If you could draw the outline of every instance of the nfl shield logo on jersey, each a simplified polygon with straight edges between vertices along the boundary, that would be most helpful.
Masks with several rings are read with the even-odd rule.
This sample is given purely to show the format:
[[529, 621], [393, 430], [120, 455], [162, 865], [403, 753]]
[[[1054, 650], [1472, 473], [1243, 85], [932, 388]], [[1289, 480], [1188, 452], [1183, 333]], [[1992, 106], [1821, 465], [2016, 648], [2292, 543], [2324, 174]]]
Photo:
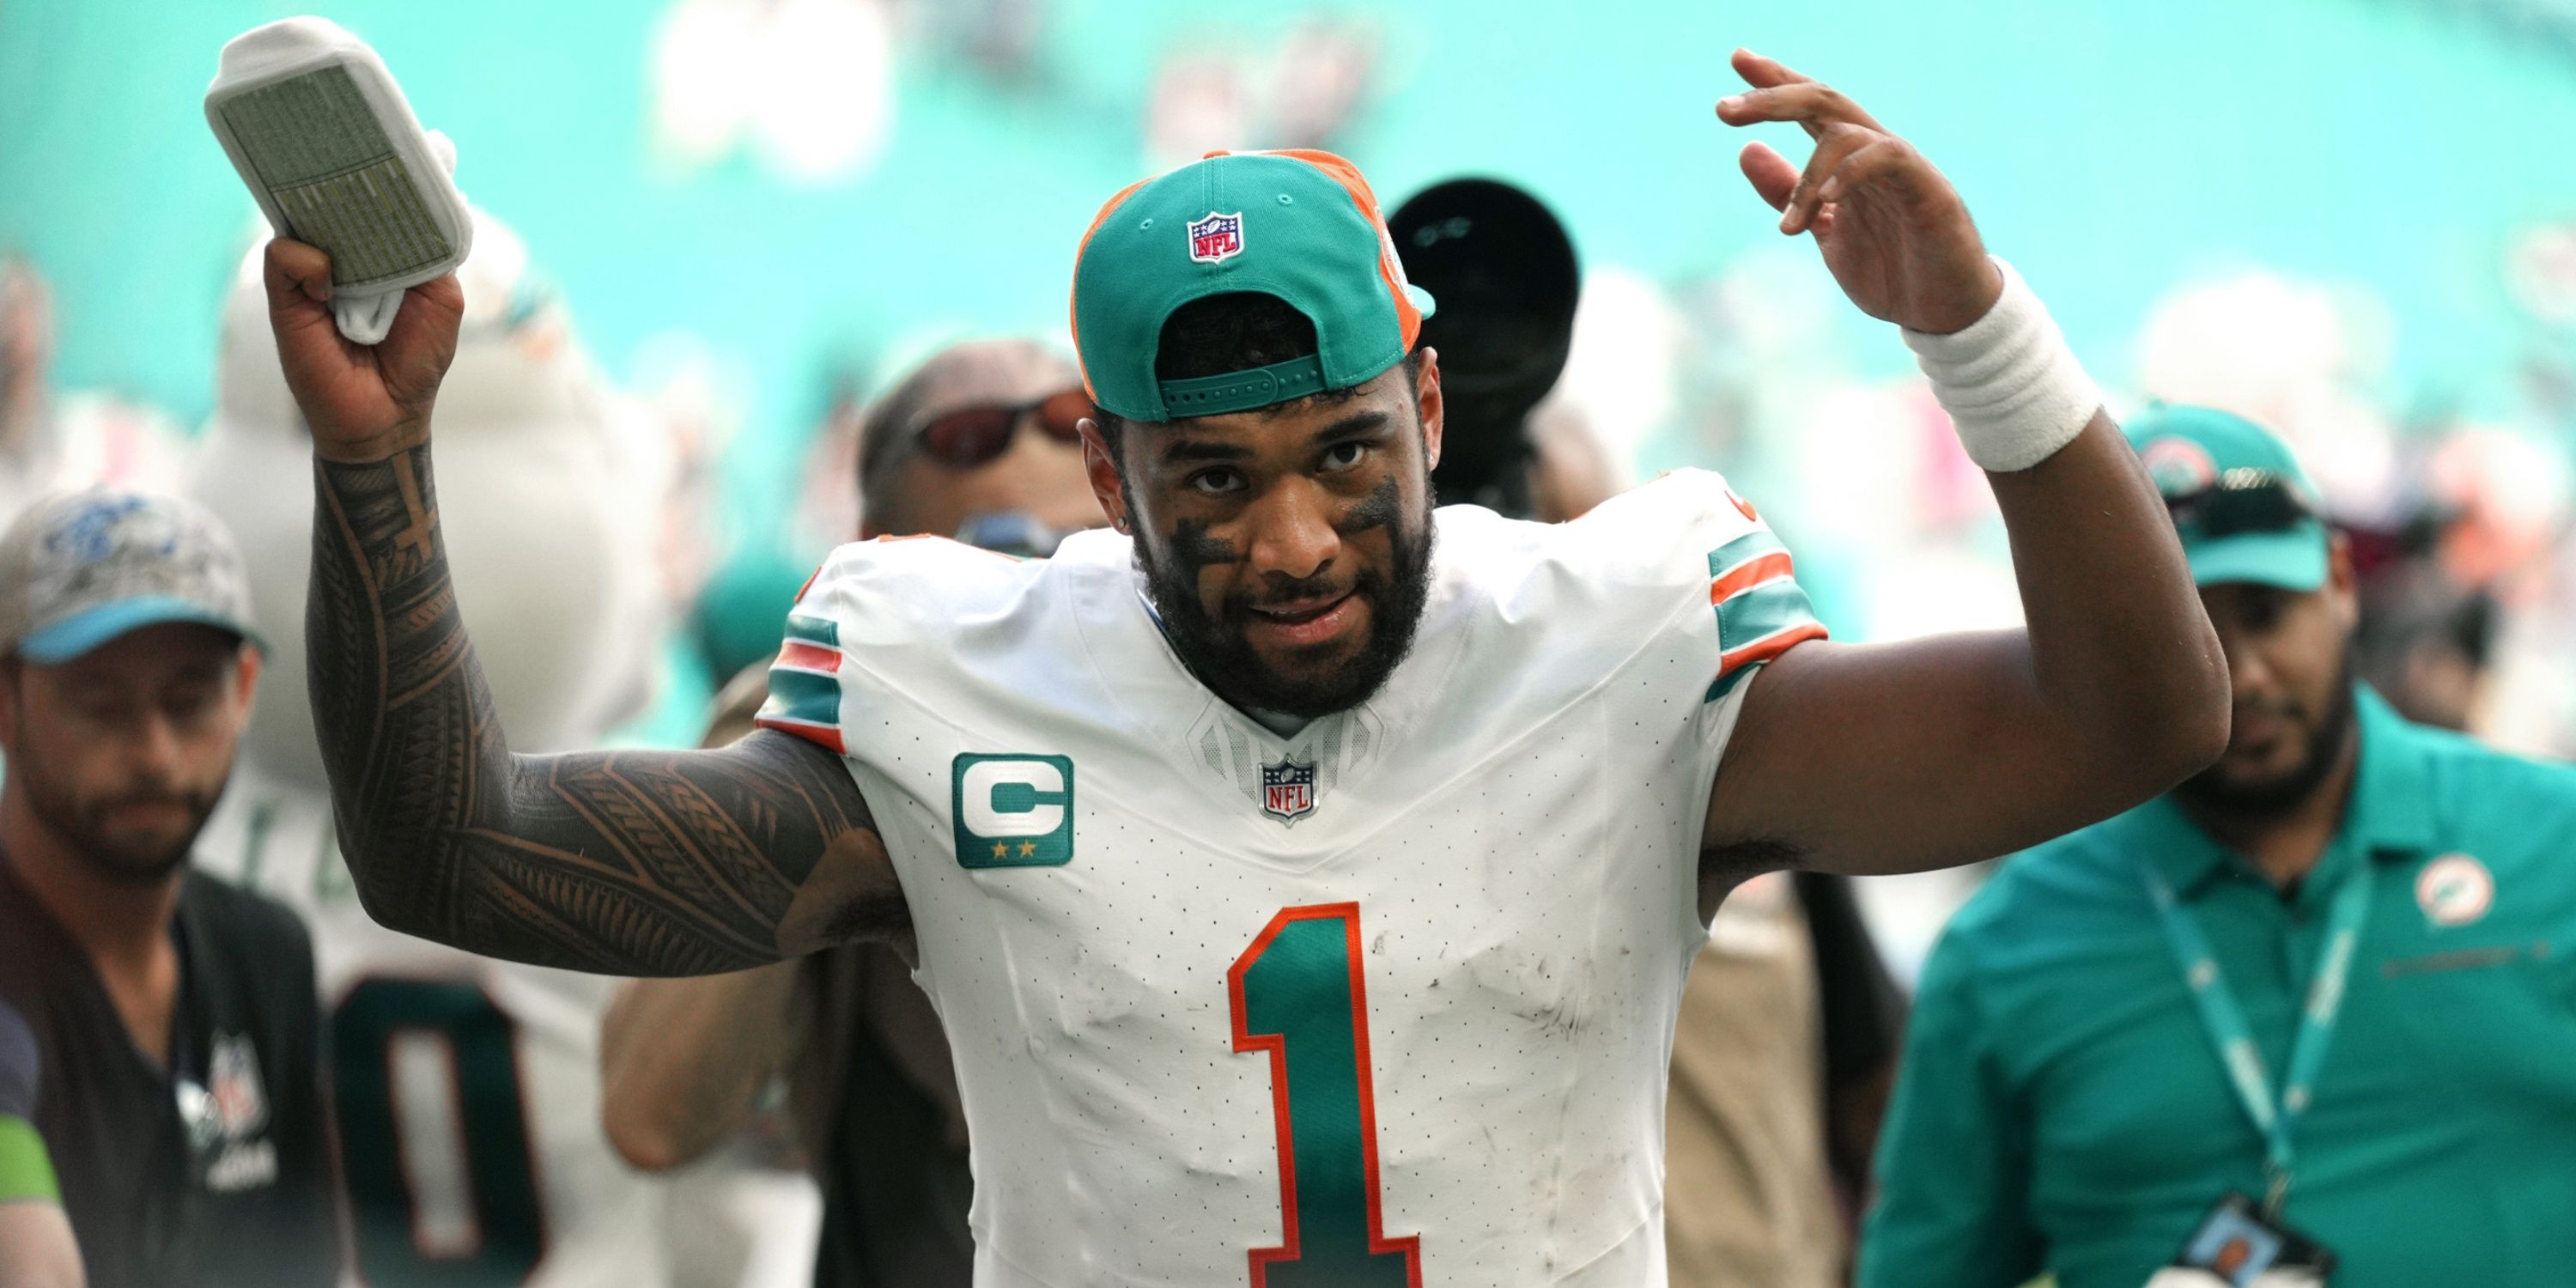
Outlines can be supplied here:
[[1315, 802], [1316, 765], [1312, 762], [1300, 763], [1284, 759], [1277, 764], [1261, 766], [1264, 812], [1285, 822], [1291, 822], [1313, 810]]
[[1242, 213], [1212, 213], [1187, 225], [1192, 261], [1206, 263], [1217, 263], [1241, 253], [1243, 249]]

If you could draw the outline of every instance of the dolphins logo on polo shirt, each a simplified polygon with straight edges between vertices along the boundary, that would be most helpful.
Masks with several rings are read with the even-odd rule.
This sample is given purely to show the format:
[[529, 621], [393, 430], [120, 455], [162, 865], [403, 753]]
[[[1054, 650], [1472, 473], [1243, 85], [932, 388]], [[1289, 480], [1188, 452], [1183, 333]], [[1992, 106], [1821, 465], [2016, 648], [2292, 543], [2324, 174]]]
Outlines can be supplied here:
[[2414, 885], [2417, 902], [2429, 921], [2440, 927], [2454, 927], [2475, 923], [2491, 909], [2495, 891], [2493, 877], [2483, 863], [2467, 853], [2454, 853], [2431, 860], [2420, 872]]

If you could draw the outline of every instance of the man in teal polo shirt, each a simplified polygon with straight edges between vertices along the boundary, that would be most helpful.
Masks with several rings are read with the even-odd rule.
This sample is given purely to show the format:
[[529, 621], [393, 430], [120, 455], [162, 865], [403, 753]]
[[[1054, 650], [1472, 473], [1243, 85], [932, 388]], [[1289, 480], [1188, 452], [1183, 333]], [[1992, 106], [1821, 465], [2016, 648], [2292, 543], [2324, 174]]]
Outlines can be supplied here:
[[2245, 420], [2204, 408], [2159, 407], [2128, 431], [2168, 503], [2232, 672], [2234, 731], [2221, 762], [2163, 798], [2013, 858], [1955, 919], [1928, 962], [1880, 1164], [1883, 1189], [1862, 1244], [1862, 1288], [2007, 1288], [2052, 1270], [2061, 1288], [2136, 1288], [2145, 1283], [2243, 1283], [2278, 1249], [2276, 1272], [2332, 1259], [2334, 1288], [2417, 1288], [2432, 1284], [2563, 1285], [2576, 1281], [2576, 770], [2515, 758], [2404, 720], [2352, 679], [2353, 575], [2344, 545], [2317, 519], [2313, 490], [2284, 444]]

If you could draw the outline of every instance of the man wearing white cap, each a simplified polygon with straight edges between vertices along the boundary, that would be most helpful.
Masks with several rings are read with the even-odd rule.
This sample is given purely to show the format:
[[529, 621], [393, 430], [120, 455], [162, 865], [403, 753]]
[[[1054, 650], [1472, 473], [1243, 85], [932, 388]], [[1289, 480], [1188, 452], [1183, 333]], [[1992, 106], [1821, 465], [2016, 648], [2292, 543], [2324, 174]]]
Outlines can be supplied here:
[[0, 794], [0, 1009], [16, 1013], [21, 1062], [35, 1071], [0, 1113], [35, 1128], [93, 1285], [328, 1285], [340, 1259], [318, 1088], [313, 960], [304, 929], [287, 909], [190, 870], [186, 859], [226, 783], [258, 678], [261, 643], [251, 632], [244, 569], [231, 541], [209, 514], [181, 500], [99, 488], [38, 503], [0, 537], [0, 748], [8, 759]]

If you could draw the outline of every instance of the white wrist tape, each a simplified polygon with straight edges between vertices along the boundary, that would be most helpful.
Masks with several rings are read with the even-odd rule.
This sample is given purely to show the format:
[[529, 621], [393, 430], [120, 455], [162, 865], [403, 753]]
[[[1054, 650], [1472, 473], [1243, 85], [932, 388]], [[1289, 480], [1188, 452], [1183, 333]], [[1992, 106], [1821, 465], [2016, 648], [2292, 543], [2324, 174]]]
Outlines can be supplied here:
[[1984, 316], [1959, 332], [1938, 335], [1901, 330], [1972, 461], [1989, 472], [2011, 472], [2037, 465], [2074, 439], [2102, 405], [2101, 393], [2076, 360], [2046, 308], [2010, 265], [1998, 258], [1994, 261], [2005, 282], [2000, 297]]

